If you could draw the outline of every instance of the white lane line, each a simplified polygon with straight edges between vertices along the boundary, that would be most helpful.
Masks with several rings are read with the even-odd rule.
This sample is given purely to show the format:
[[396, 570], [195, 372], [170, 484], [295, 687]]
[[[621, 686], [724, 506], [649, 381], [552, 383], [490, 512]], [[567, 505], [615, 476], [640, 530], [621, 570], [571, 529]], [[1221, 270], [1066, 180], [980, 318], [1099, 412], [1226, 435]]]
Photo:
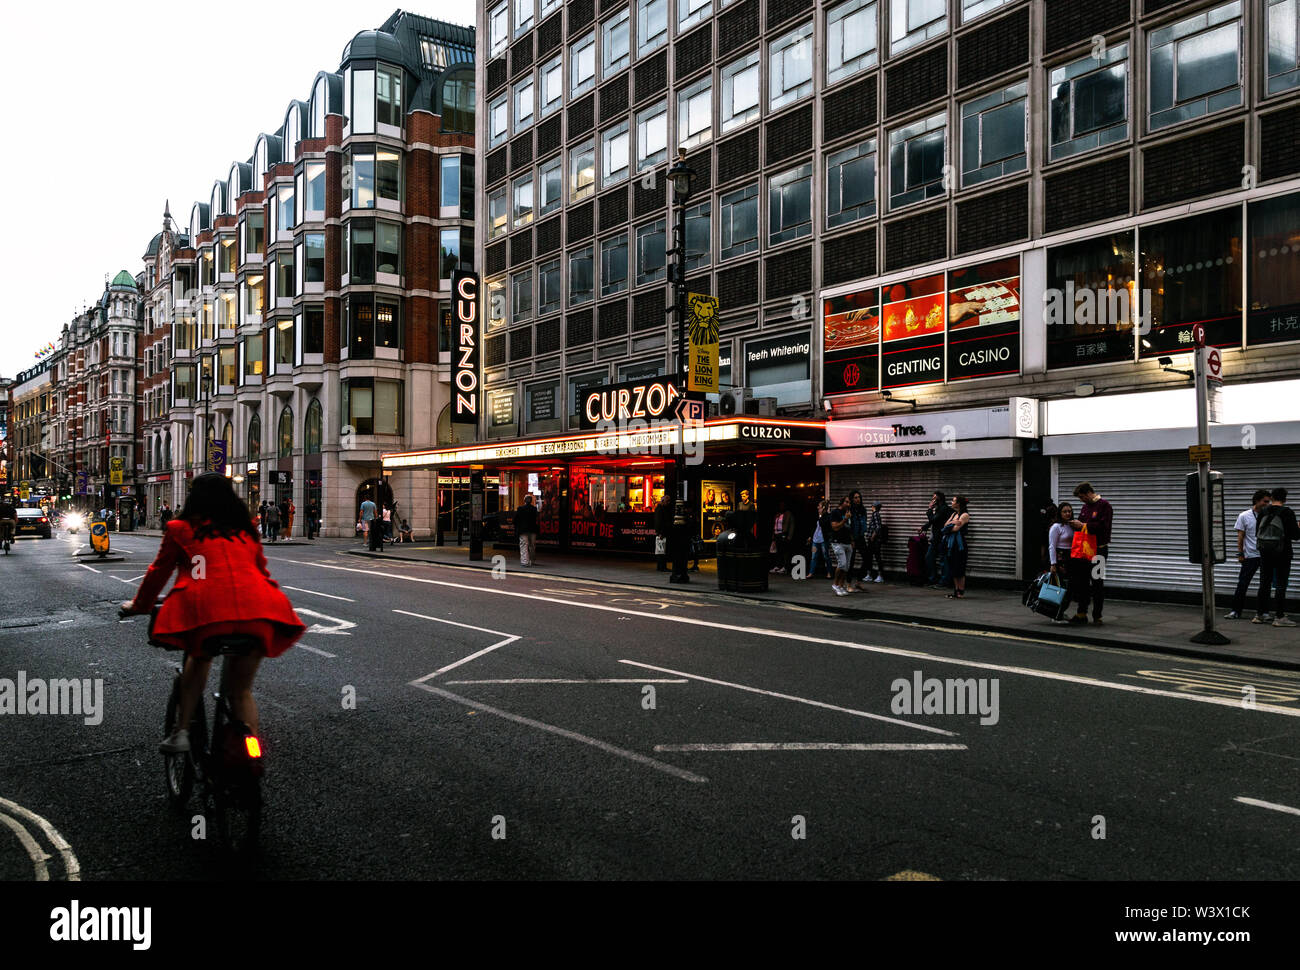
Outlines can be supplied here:
[[77, 563], [76, 565], [81, 568], [86, 569], [92, 572], [97, 573], [101, 573], [101, 571], [85, 564]]
[[796, 702], [825, 709], [951, 737], [957, 736], [956, 732], [949, 731], [928, 725], [924, 725], [863, 711], [843, 707], [823, 702], [739, 684], [623, 659], [619, 663], [721, 686], [729, 687], [743, 691]]
[[1294, 815], [1300, 816], [1300, 808], [1296, 808], [1284, 805], [1264, 801], [1252, 798], [1239, 796], [1234, 799], [1234, 801], [1244, 804]]
[[128, 581], [134, 583], [138, 582], [144, 578], [146, 574], [141, 574], [140, 576], [134, 577]]
[[424, 686], [424, 682], [431, 680], [445, 673], [519, 640], [519, 636], [507, 634], [502, 631], [497, 631], [436, 617], [396, 609], [392, 612], [403, 615], [504, 637], [502, 640], [443, 667], [412, 682], [413, 686]]
[[15, 814], [35, 823], [39, 826], [63, 860], [67, 881], [80, 881], [80, 872], [79, 863], [72, 851], [71, 846], [47, 820], [23, 807], [7, 799], [0, 798], [0, 806]]
[[448, 685], [528, 685], [532, 684], [555, 685], [617, 684], [679, 684], [688, 683], [688, 680], [679, 678], [643, 679], [557, 679], [535, 678], [520, 678], [518, 679], [490, 679], [443, 681]]
[[32, 861], [36, 881], [43, 882], [49, 881], [49, 874], [46, 862], [50, 858], [22, 824], [5, 813], [0, 813], [0, 822], [9, 827], [15, 834]]
[[124, 579], [120, 577], [116, 576], [111, 576], [116, 580], [125, 584], [132, 585], [134, 582], [134, 580], [128, 579]]
[[281, 584], [280, 588], [286, 590], [309, 594], [326, 598], [352, 603], [356, 602], [354, 599], [302, 588], [294, 587]]
[[305, 632], [327, 635], [351, 636], [349, 631], [358, 625], [354, 622], [334, 617], [304, 608], [297, 608], [296, 613], [300, 616], [311, 617], [329, 623], [315, 623]]
[[408, 616], [445, 624], [503, 637], [512, 635], [505, 632], [471, 625], [438, 617], [425, 615], [398, 609], [394, 609], [392, 612]]
[[335, 659], [336, 655], [314, 647], [297, 642], [296, 647], [321, 656], [326, 658]]
[[831, 743], [809, 742], [779, 743], [742, 742], [738, 743], [717, 743], [656, 745], [654, 751], [659, 752], [810, 751], [944, 751], [969, 750], [965, 744], [848, 743]]
[[594, 747], [598, 749], [690, 782], [700, 783], [707, 782], [707, 778], [646, 756], [572, 731], [479, 703], [425, 683], [414, 681], [411, 685], [464, 706]]
[[[983, 662], [878, 645], [874, 645], [783, 631], [716, 622], [696, 617], [662, 613], [652, 613], [582, 601], [561, 599], [491, 586], [479, 586], [401, 574], [299, 561], [294, 562], [298, 564], [492, 595], [512, 597], [549, 603], [568, 608], [586, 609], [642, 618], [809, 644], [841, 647], [860, 651], [1011, 674], [1117, 691], [1231, 708], [1246, 711], [1300, 717], [1300, 708], [1288, 708], [1258, 703], [1252, 708], [1243, 708], [1240, 699], [1212, 697], [1102, 680], [1094, 678], [1018, 666]], [[944, 630], [957, 635], [977, 635], [980, 631]]]

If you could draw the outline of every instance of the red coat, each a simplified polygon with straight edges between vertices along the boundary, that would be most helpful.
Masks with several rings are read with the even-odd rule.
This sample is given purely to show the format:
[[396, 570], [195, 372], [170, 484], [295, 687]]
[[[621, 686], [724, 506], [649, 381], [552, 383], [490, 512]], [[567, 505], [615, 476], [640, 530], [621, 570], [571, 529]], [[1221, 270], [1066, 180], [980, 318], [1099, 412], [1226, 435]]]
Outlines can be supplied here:
[[191, 524], [177, 518], [168, 523], [158, 555], [145, 575], [132, 606], [140, 612], [149, 612], [174, 571], [177, 581], [161, 607], [153, 632], [154, 639], [194, 652], [207, 636], [231, 633], [249, 633], [261, 636], [267, 656], [279, 656], [301, 637], [306, 628], [271, 575], [259, 539], [244, 534], [234, 539], [216, 538], [196, 539]]

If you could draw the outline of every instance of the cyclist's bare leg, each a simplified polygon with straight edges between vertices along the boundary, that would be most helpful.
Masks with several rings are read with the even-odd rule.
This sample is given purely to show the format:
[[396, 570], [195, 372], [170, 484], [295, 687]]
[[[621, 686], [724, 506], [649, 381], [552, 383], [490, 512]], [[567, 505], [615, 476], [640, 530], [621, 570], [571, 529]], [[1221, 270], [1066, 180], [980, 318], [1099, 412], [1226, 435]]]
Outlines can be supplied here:
[[253, 734], [258, 734], [258, 712], [251, 690], [262, 655], [255, 654], [244, 656], [231, 656], [226, 661], [230, 665], [228, 674], [229, 680], [230, 699], [234, 716], [246, 724]]
[[179, 714], [177, 725], [188, 729], [207, 681], [212, 662], [210, 658], [191, 656], [186, 659], [181, 677], [181, 693]]

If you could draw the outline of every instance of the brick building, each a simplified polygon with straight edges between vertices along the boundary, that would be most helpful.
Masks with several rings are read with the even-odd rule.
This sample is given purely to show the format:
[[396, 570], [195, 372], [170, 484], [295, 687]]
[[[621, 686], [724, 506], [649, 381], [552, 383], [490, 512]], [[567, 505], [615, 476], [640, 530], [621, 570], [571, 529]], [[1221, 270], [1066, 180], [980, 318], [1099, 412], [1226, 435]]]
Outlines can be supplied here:
[[347, 45], [337, 70], [316, 75], [307, 101], [291, 100], [280, 127], [256, 137], [249, 160], [234, 162], [180, 228], [165, 214], [163, 231], [150, 242], [145, 257], [144, 471], [151, 515], [165, 499], [175, 508], [183, 502], [187, 481], [221, 456], [239, 492], [254, 510], [264, 501], [290, 499], [298, 509], [294, 532], [302, 533], [309, 503], [320, 502], [325, 535], [352, 535], [360, 502], [367, 493], [395, 502], [419, 533], [432, 529], [432, 498], [427, 475], [411, 475], [389, 485], [380, 473], [380, 452], [452, 440], [448, 415], [450, 272], [473, 252], [474, 144], [474, 30], [398, 11], [377, 30], [362, 31]]

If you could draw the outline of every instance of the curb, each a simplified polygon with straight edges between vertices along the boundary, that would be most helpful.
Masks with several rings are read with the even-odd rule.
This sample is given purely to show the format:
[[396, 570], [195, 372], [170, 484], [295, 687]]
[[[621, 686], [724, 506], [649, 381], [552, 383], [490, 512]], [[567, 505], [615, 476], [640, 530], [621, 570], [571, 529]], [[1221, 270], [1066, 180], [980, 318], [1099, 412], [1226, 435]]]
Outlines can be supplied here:
[[[1232, 663], [1277, 670], [1300, 671], [1300, 655], [1295, 660], [1256, 657], [1192, 645], [1182, 646], [1105, 638], [1075, 633], [1076, 627], [1027, 628], [1003, 624], [990, 624], [951, 618], [918, 620], [914, 614], [827, 604], [812, 604], [801, 601], [775, 598], [761, 598], [709, 588], [703, 589], [668, 585], [660, 586], [634, 581], [620, 581], [616, 584], [672, 592], [694, 592], [735, 602], [787, 605], [819, 610], [855, 619], [892, 621], [919, 627], [939, 623], [951, 629], [997, 633], [1029, 639], [1114, 648]], [[480, 571], [488, 571], [491, 566], [413, 558], [364, 550], [344, 550], [347, 554], [366, 558], [381, 559]], [[557, 577], [596, 583], [613, 583], [609, 580], [588, 578], [556, 573]]]

